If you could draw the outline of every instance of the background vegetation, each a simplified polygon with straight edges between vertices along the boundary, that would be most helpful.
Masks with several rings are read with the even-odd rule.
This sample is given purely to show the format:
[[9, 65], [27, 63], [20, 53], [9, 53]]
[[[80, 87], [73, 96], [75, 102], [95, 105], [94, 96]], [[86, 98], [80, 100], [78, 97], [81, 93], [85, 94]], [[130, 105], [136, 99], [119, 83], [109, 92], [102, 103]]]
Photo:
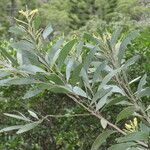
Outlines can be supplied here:
[[[38, 14], [35, 23], [44, 29], [48, 24], [52, 24], [53, 31], [48, 38], [51, 42], [46, 43], [42, 53], [48, 51], [52, 46], [61, 36], [65, 36], [65, 40], [69, 40], [77, 37], [81, 40], [84, 33], [87, 33], [96, 36], [99, 31], [112, 33], [119, 26], [123, 27], [122, 38], [130, 31], [135, 29], [141, 31], [138, 37], [132, 41], [132, 44], [127, 47], [125, 58], [126, 60], [137, 54], [141, 56], [140, 61], [129, 69], [129, 79], [131, 79], [147, 74], [147, 85], [150, 85], [150, 40], [150, 4], [149, 0], [4, 0], [6, 1], [0, 0], [0, 51], [1, 55], [0, 56], [1, 62], [5, 62], [6, 58], [3, 57], [2, 52], [4, 50], [8, 52], [11, 56], [15, 57], [16, 53], [15, 48], [12, 48], [11, 43], [20, 39], [22, 35], [20, 34], [14, 36], [17, 31], [10, 27], [18, 25], [18, 23], [14, 18], [20, 19], [25, 21], [24, 17], [18, 13], [19, 10], [23, 10], [30, 9], [28, 10], [38, 9]], [[103, 130], [99, 119], [90, 116], [58, 118], [51, 118], [50, 121], [45, 121], [39, 126], [30, 131], [20, 135], [16, 135], [14, 131], [8, 132], [0, 133], [0, 149], [5, 150], [74, 150], [90, 150], [93, 143], [97, 137]], [[51, 114], [55, 115], [62, 114], [66, 114], [70, 115], [87, 113], [84, 109], [75, 103], [64, 94], [55, 94], [47, 90], [32, 98], [23, 99], [24, 92], [31, 88], [29, 85], [24, 86], [13, 85], [9, 86], [4, 86], [0, 87], [0, 129], [20, 123], [21, 122], [7, 117], [2, 113], [11, 113], [20, 112], [28, 116], [28, 110], [36, 111], [40, 115], [45, 116]], [[113, 122], [115, 122], [116, 116], [123, 108], [122, 106], [115, 105], [104, 110], [104, 115]], [[100, 150], [108, 149], [111, 145], [115, 143], [114, 139], [119, 136], [114, 134], [100, 147]], [[124, 130], [124, 124], [129, 120], [133, 120], [132, 115], [121, 121], [120, 128]], [[149, 98], [145, 97], [142, 102], [147, 106], [149, 105]], [[137, 83], [132, 85], [132, 89], [136, 89]], [[113, 113], [113, 117], [109, 118], [111, 115]], [[87, 38], [84, 42], [88, 42]]]

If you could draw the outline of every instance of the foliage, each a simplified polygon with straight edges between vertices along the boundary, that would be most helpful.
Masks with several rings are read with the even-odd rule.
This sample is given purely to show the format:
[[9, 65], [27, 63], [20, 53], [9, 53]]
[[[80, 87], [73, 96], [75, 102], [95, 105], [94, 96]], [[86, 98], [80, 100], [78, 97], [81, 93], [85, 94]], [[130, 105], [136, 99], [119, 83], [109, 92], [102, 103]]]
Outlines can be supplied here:
[[[48, 43], [48, 38], [52, 31], [51, 26], [46, 27], [44, 30], [37, 28], [34, 19], [35, 14], [36, 16], [37, 10], [20, 12], [24, 17], [26, 21], [17, 20], [18, 24], [17, 29], [23, 31], [22, 39], [11, 44], [17, 53], [14, 57], [5, 51], [4, 55], [7, 59], [7, 61], [1, 63], [1, 72], [2, 76], [0, 82], [0, 86], [21, 85], [31, 85], [31, 89], [28, 90], [23, 99], [30, 98], [46, 91], [49, 91], [53, 93], [58, 93], [65, 94], [89, 113], [99, 119], [102, 126], [105, 130], [96, 140], [93, 146], [95, 150], [99, 148], [102, 143], [97, 142], [97, 139], [101, 141], [101, 137], [105, 137], [107, 139], [112, 133], [122, 134], [122, 137], [116, 138], [117, 144], [112, 144], [109, 149], [130, 149], [135, 148], [144, 149], [148, 148], [150, 119], [149, 108], [149, 104], [142, 103], [143, 97], [149, 97], [149, 87], [146, 86], [146, 81], [147, 77], [146, 74], [139, 78], [135, 78], [130, 81], [127, 74], [133, 64], [139, 59], [138, 54], [126, 60], [125, 57], [125, 51], [127, 47], [139, 34], [139, 30], [132, 31], [125, 35], [121, 35], [122, 28], [118, 27], [113, 33], [105, 32], [98, 32], [97, 35], [92, 36], [86, 32], [82, 39], [72, 39], [68, 42], [64, 42], [63, 38], [58, 40], [45, 54], [45, 48]], [[20, 134], [30, 130], [45, 122], [45, 121], [50, 122], [49, 118], [80, 116], [80, 114], [51, 115], [47, 114], [38, 114], [34, 111], [28, 110], [28, 116], [19, 112], [19, 114], [5, 113], [5, 115], [16, 119], [25, 121], [21, 125], [13, 127], [8, 127], [1, 130], [1, 132], [13, 130], [17, 130], [16, 134]], [[131, 133], [125, 132], [121, 126], [120, 121], [125, 120], [133, 116], [138, 118], [140, 124], [138, 130]], [[116, 124], [112, 123], [113, 113], [108, 116], [105, 113], [106, 109], [114, 105], [121, 106], [123, 109], [117, 114]], [[133, 83], [139, 80], [136, 90], [131, 88], [131, 84], [135, 84]], [[109, 127], [113, 128], [110, 130], [106, 129]], [[133, 125], [138, 126], [138, 122]], [[106, 142], [104, 138], [102, 142]]]

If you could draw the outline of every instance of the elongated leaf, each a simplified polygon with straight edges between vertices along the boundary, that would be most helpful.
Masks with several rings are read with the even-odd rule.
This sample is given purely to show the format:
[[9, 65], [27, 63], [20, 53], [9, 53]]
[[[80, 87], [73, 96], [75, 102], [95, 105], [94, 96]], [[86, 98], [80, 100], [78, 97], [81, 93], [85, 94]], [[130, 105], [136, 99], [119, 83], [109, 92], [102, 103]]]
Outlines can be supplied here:
[[52, 27], [50, 26], [52, 25], [47, 25], [47, 26], [43, 32], [43, 34], [42, 34], [44, 39], [46, 39], [53, 31]]
[[73, 85], [77, 85], [75, 84], [81, 80], [81, 77], [79, 75], [81, 72], [81, 70], [83, 66], [84, 65], [80, 64], [72, 70], [71, 78], [71, 82]]
[[71, 74], [71, 70], [74, 62], [74, 59], [73, 58], [69, 59], [69, 62], [67, 63], [66, 70], [66, 77], [67, 83], [69, 79]]
[[15, 125], [17, 126], [12, 126], [4, 128], [0, 130], [0, 133], [5, 132], [6, 132], [19, 129], [24, 125]]
[[76, 49], [77, 57], [80, 57], [81, 53], [83, 48], [84, 42], [81, 41], [77, 44]]
[[46, 71], [41, 68], [34, 65], [29, 64], [27, 65], [23, 65], [18, 68], [22, 69], [24, 71], [30, 72], [36, 74], [34, 73], [41, 72], [46, 73]]
[[13, 78], [10, 78], [6, 79], [0, 80], [0, 86], [8, 86], [10, 85], [6, 83], [9, 83], [12, 79]]
[[150, 110], [150, 105], [149, 105], [145, 111], [146, 111]]
[[100, 110], [107, 102], [108, 97], [113, 93], [111, 91], [109, 92], [104, 96], [100, 99], [96, 105], [96, 111]]
[[91, 91], [92, 91], [91, 86], [89, 82], [89, 80], [87, 72], [83, 67], [80, 73], [80, 75], [82, 78], [86, 87]]
[[89, 66], [92, 61], [93, 57], [94, 59], [95, 54], [98, 49], [98, 47], [96, 46], [93, 48], [92, 48], [86, 57], [83, 63], [85, 63], [83, 65], [85, 70], [87, 70]]
[[132, 132], [134, 133], [130, 133], [126, 135], [123, 137], [117, 138], [118, 143], [127, 142], [131, 141], [129, 142], [131, 142], [139, 140], [148, 140], [149, 134], [148, 132]]
[[52, 47], [48, 52], [46, 56], [46, 60], [48, 64], [52, 67], [56, 61], [59, 56], [60, 51], [60, 47], [61, 47], [64, 41], [63, 37], [62, 39], [58, 40], [54, 45], [53, 47], [52, 45]]
[[98, 89], [104, 88], [102, 87], [105, 86], [116, 74], [120, 72], [122, 68], [118, 68], [118, 69], [112, 71], [108, 74], [106, 75], [102, 81], [102, 82], [99, 87]]
[[23, 99], [26, 99], [31, 98], [35, 96], [44, 91], [43, 89], [35, 89], [31, 90], [27, 91], [28, 92], [24, 95]]
[[35, 122], [27, 124], [20, 128], [17, 132], [17, 134], [20, 134], [28, 131], [34, 128], [40, 124], [42, 122], [40, 121], [36, 122]]
[[6, 84], [11, 85], [19, 85], [32, 84], [39, 83], [41, 82], [31, 78], [13, 78], [6, 83]]
[[136, 78], [129, 82], [129, 84], [131, 84], [137, 81], [142, 77], [140, 76]]
[[111, 92], [112, 91], [114, 93], [119, 93], [124, 96], [125, 96], [125, 92], [122, 90], [124, 89], [122, 89], [116, 85], [106, 85], [102, 88], [107, 89], [112, 88]]
[[26, 32], [25, 31], [21, 26], [12, 26], [14, 27], [10, 27], [8, 31], [17, 35], [22, 35]]
[[58, 65], [60, 69], [62, 65], [63, 65], [66, 58], [70, 51], [71, 51], [77, 40], [75, 39], [72, 40], [65, 45], [61, 51], [57, 60], [58, 60]]
[[103, 62], [99, 65], [94, 73], [92, 83], [93, 81], [93, 84], [96, 82], [99, 77], [101, 73], [102, 70], [103, 72], [103, 70], [106, 66], [107, 63], [105, 61]]
[[131, 147], [132, 146], [136, 145], [136, 143], [132, 142], [128, 142], [126, 143], [122, 143], [113, 145], [109, 148], [107, 149], [110, 150], [126, 150], [126, 149]]
[[2, 78], [10, 75], [12, 73], [6, 72], [1, 72], [0, 70], [0, 78]]
[[34, 52], [33, 51], [35, 48], [35, 46], [31, 43], [27, 41], [23, 40], [20, 41], [15, 43], [12, 43], [11, 45], [12, 47], [18, 50], [30, 51]]
[[113, 89], [111, 88], [107, 89], [101, 89], [97, 91], [95, 95], [94, 95], [92, 100], [91, 105], [97, 101], [97, 100], [102, 98], [103, 97]]
[[2, 56], [10, 61], [13, 65], [17, 66], [18, 65], [17, 60], [12, 57], [7, 51], [7, 50], [2, 47], [0, 47]]
[[55, 85], [48, 88], [50, 89], [47, 89], [54, 93], [65, 93], [63, 94], [71, 93], [72, 92], [70, 88], [66, 86]]
[[147, 75], [145, 74], [141, 79], [138, 85], [137, 92], [138, 94], [143, 88], [143, 87], [146, 83], [146, 81]]
[[40, 119], [38, 117], [37, 114], [30, 110], [28, 110], [28, 111], [30, 115], [38, 120]]
[[73, 89], [73, 92], [78, 95], [83, 97], [87, 98], [87, 96], [86, 92], [85, 92], [79, 87], [75, 86]]
[[110, 42], [112, 48], [116, 45], [117, 41], [118, 40], [120, 35], [122, 31], [122, 27], [117, 27], [117, 29], [113, 32]]
[[100, 134], [96, 139], [93, 144], [91, 148], [91, 150], [99, 150], [100, 146], [104, 143], [109, 136], [115, 132], [111, 130], [105, 130], [107, 131], [102, 131], [104, 132]]
[[135, 107], [134, 106], [131, 106], [127, 107], [120, 112], [117, 117], [116, 122], [118, 122], [125, 118], [126, 118], [132, 115], [135, 111]]
[[139, 97], [150, 96], [150, 87], [148, 87], [144, 89], [138, 93], [138, 95]]
[[36, 53], [33, 51], [22, 50], [18, 50], [17, 53], [17, 61], [19, 65], [20, 63], [20, 66], [26, 64], [26, 65], [28, 64], [37, 65], [35, 66], [40, 66], [41, 65], [39, 61], [40, 58], [38, 58]]
[[116, 105], [118, 103], [123, 101], [126, 100], [126, 97], [122, 96], [124, 97], [118, 97], [114, 98], [107, 103], [106, 107], [111, 107], [109, 106]]
[[101, 121], [100, 121], [103, 128], [104, 130], [107, 126], [107, 121], [103, 118], [102, 117]]
[[31, 120], [25, 117], [13, 114], [5, 113], [3, 114], [9, 117], [10, 117], [21, 120], [28, 121], [30, 122]]
[[130, 44], [132, 40], [133, 40], [139, 35], [139, 31], [133, 31], [129, 33], [123, 40], [120, 46], [118, 56], [118, 60], [120, 64], [121, 62], [121, 61], [124, 55], [125, 51], [126, 48], [128, 44]]
[[139, 60], [140, 56], [139, 55], [135, 55], [137, 56], [134, 56], [125, 62], [124, 67], [124, 68], [128, 69], [127, 68], [132, 65], [138, 60]]
[[53, 73], [47, 76], [48, 80], [54, 82], [56, 84], [60, 85], [64, 85], [64, 84], [61, 78], [57, 75]]
[[[93, 42], [93, 43], [102, 47], [104, 46], [104, 45], [103, 41], [99, 38], [99, 39], [87, 33], [84, 33], [84, 39], [85, 39], [89, 42]], [[91, 46], [90, 45], [90, 47], [91, 47]]]

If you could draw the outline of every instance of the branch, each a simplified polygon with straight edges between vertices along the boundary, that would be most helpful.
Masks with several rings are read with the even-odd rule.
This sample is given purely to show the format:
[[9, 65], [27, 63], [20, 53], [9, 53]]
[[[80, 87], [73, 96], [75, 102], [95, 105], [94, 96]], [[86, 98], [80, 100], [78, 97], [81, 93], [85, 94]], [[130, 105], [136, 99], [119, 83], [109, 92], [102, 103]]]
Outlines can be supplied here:
[[[82, 107], [93, 115], [99, 119], [105, 119], [108, 125], [116, 130], [123, 135], [126, 135], [126, 133], [118, 127], [112, 123], [110, 122], [101, 115], [101, 114], [94, 111], [89, 108], [82, 103], [75, 97], [69, 94], [66, 95], [69, 97]], [[139, 141], [134, 141], [136, 142], [144, 147], [148, 148], [148, 145], [143, 142]]]

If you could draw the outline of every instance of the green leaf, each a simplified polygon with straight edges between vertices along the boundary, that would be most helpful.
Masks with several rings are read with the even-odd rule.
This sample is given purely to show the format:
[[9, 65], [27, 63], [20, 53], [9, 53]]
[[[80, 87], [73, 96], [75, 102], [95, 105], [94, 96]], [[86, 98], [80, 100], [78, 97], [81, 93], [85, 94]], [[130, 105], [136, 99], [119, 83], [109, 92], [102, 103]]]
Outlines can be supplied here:
[[136, 145], [136, 143], [132, 142], [128, 142], [126, 143], [116, 144], [111, 146], [111, 147], [107, 149], [109, 150], [126, 150], [126, 149], [131, 147], [132, 146]]
[[18, 65], [17, 60], [12, 57], [7, 51], [7, 50], [2, 47], [0, 47], [2, 56], [7, 59], [10, 60], [13, 65], [17, 66]]
[[116, 45], [117, 41], [118, 40], [120, 35], [122, 31], [122, 27], [117, 27], [117, 29], [113, 32], [110, 42], [110, 44], [112, 48]]
[[49, 90], [54, 93], [65, 93], [63, 94], [71, 93], [72, 92], [70, 88], [66, 86], [61, 86], [56, 85], [49, 87], [48, 91]]
[[66, 79], [68, 83], [71, 73], [72, 67], [74, 63], [74, 59], [72, 58], [70, 58], [67, 64], [66, 69]]
[[42, 122], [40, 121], [36, 122], [35, 122], [27, 124], [21, 127], [17, 132], [17, 134], [20, 134], [28, 131], [34, 128], [40, 124]]
[[78, 95], [83, 97], [87, 98], [87, 95], [85, 91], [84, 91], [79, 87], [75, 86], [74, 88], [73, 86], [73, 92]]
[[138, 95], [139, 97], [150, 96], [150, 87], [148, 87], [144, 89], [138, 93]]
[[79, 75], [81, 72], [81, 70], [83, 66], [84, 65], [80, 64], [72, 70], [71, 79], [71, 83], [74, 84], [75, 84], [80, 81], [81, 77]]
[[106, 107], [111, 107], [109, 106], [115, 105], [120, 102], [124, 101], [126, 98], [127, 97], [117, 97], [115, 98], [114, 98], [107, 103]]
[[119, 93], [124, 96], [125, 96], [125, 92], [119, 87], [116, 85], [106, 85], [102, 87], [105, 89], [113, 88], [112, 89], [111, 91], [114, 93]]
[[88, 41], [89, 42], [93, 42], [93, 43], [102, 47], [104, 47], [104, 43], [103, 42], [100, 38], [98, 40], [97, 38], [92, 36], [91, 34], [85, 33], [84, 34], [84, 39]]
[[80, 73], [80, 77], [81, 76], [84, 82], [86, 87], [91, 91], [92, 91], [89, 81], [88, 74], [87, 72], [83, 67]]
[[65, 60], [69, 53], [70, 52], [77, 41], [78, 40], [74, 39], [70, 41], [69, 41], [63, 48], [61, 51], [57, 60], [58, 60], [58, 67], [61, 68], [64, 63]]
[[23, 98], [24, 99], [32, 98], [33, 97], [44, 91], [43, 89], [35, 89], [27, 91]]
[[12, 26], [14, 27], [10, 27], [8, 31], [15, 34], [16, 35], [22, 35], [26, 32], [25, 31], [21, 26]]
[[25, 117], [18, 115], [17, 115], [6, 113], [3, 114], [9, 117], [10, 117], [21, 120], [30, 122], [31, 120]]
[[35, 46], [30, 42], [23, 40], [20, 41], [15, 43], [12, 43], [11, 45], [12, 47], [18, 50], [30, 51], [31, 53], [31, 50], [34, 54], [33, 50], [35, 49]]
[[118, 56], [118, 60], [120, 64], [121, 62], [121, 61], [124, 55], [125, 51], [125, 49], [126, 49], [128, 44], [130, 44], [132, 40], [133, 40], [139, 35], [139, 31], [131, 31], [123, 40], [120, 46]]
[[47, 76], [48, 80], [54, 82], [55, 84], [62, 85], [64, 84], [61, 78], [56, 74], [53, 73]]
[[91, 105], [97, 101], [97, 100], [102, 98], [103, 97], [113, 89], [111, 88], [107, 89], [101, 89], [97, 91], [93, 97], [91, 104]]
[[62, 45], [64, 41], [63, 37], [62, 39], [58, 40], [52, 47], [48, 52], [46, 56], [46, 60], [48, 64], [52, 67], [54, 66], [52, 65], [54, 65], [56, 61], [59, 56], [60, 50], [61, 52], [60, 48]]
[[9, 84], [8, 84], [12, 79], [13, 78], [10, 78], [6, 79], [0, 80], [0, 86], [9, 86]]
[[6, 72], [0, 72], [0, 78], [2, 78], [10, 75], [12, 73]]
[[17, 52], [17, 62], [21, 65], [28, 64], [32, 64], [38, 66], [42, 65], [41, 64], [39, 61], [40, 57], [38, 58], [36, 53], [33, 51], [19, 50]]
[[107, 121], [103, 118], [102, 117], [101, 121], [100, 121], [103, 128], [104, 130], [107, 126]]
[[137, 56], [134, 56], [125, 62], [124, 67], [124, 68], [128, 69], [127, 68], [132, 65], [138, 60], [139, 60], [140, 56], [139, 55], [135, 55]]
[[137, 81], [142, 77], [140, 76], [136, 78], [129, 82], [129, 84], [131, 84]]
[[41, 72], [46, 73], [46, 71], [41, 68], [34, 65], [28, 64], [26, 64], [19, 67], [19, 68], [23, 70], [23, 71], [32, 72], [30, 73], [36, 74], [37, 72]]
[[146, 73], [140, 80], [139, 84], [138, 85], [137, 92], [138, 94], [141, 90], [142, 92], [143, 86], [147, 83], [146, 79], [147, 77]]
[[100, 146], [104, 143], [109, 136], [115, 132], [111, 130], [105, 130], [107, 131], [103, 131], [96, 139], [93, 144], [91, 148], [91, 150], [99, 150]]
[[98, 49], [98, 47], [96, 46], [90, 50], [85, 59], [83, 63], [84, 69], [87, 70], [94, 57], [96, 52]]
[[44, 39], [46, 39], [53, 31], [52, 27], [50, 26], [52, 25], [47, 25], [43, 32], [43, 34], [42, 34]]
[[126, 135], [123, 137], [117, 138], [118, 143], [127, 142], [132, 141], [130, 142], [135, 141], [142, 140], [140, 141], [144, 140], [148, 140], [149, 134], [148, 132], [132, 132], [134, 133], [130, 133]]
[[30, 115], [38, 120], [40, 119], [38, 117], [37, 114], [30, 110], [28, 110], [28, 111]]
[[117, 117], [116, 122], [116, 123], [122, 120], [123, 119], [128, 117], [132, 115], [135, 111], [135, 107], [134, 106], [130, 106], [128, 107], [127, 107], [120, 112]]
[[41, 83], [41, 82], [36, 80], [32, 78], [21, 78], [17, 77], [19, 78], [11, 78], [11, 80], [10, 80], [5, 84], [12, 85], [23, 85], [30, 84]]
[[76, 52], [78, 58], [79, 56], [80, 58], [81, 54], [83, 48], [84, 42], [80, 41], [77, 45], [76, 48]]
[[116, 74], [120, 72], [122, 68], [117, 68], [119, 69], [113, 70], [105, 76], [103, 80], [102, 81], [102, 82], [99, 87], [98, 89], [104, 88], [102, 87], [105, 86]]
[[12, 126], [1, 129], [0, 132], [1, 133], [10, 131], [19, 129], [24, 125], [15, 125], [17, 126]]
[[96, 105], [96, 111], [100, 110], [107, 102], [108, 97], [112, 94], [112, 91], [109, 92], [104, 96], [100, 99]]
[[101, 73], [101, 71], [103, 71], [106, 66], [107, 63], [105, 61], [101, 63], [96, 69], [94, 73], [92, 83], [94, 84], [96, 82], [99, 77]]

